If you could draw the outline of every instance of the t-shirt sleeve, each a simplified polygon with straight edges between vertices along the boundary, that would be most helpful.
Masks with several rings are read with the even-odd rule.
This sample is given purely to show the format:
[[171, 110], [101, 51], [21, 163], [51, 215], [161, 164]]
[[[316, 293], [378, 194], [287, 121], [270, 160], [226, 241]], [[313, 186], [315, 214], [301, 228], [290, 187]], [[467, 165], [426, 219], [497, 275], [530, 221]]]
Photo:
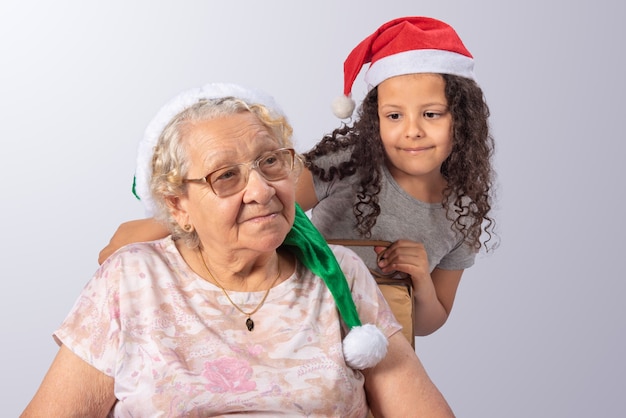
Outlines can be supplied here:
[[375, 324], [383, 333], [388, 338], [402, 329], [402, 326], [398, 323], [389, 306], [379, 289], [377, 284], [364, 263], [354, 252], [346, 247], [331, 245], [333, 251], [351, 288], [352, 294], [361, 322], [366, 323]]
[[[330, 167], [337, 167], [341, 162], [348, 161], [350, 157], [350, 153], [344, 150], [322, 156], [315, 157], [311, 162], [328, 173]], [[331, 181], [323, 181], [317, 176], [313, 174], [313, 179], [316, 196], [318, 201], [322, 201], [331, 194], [332, 190], [338, 179], [334, 179]]]
[[474, 264], [477, 252], [466, 243], [460, 243], [459, 245], [443, 257], [435, 267], [446, 270], [463, 270], [469, 268]]
[[79, 357], [97, 369], [110, 376], [114, 375], [120, 331], [119, 294], [118, 286], [119, 275], [114, 267], [116, 259], [115, 255], [105, 262], [83, 289], [71, 310], [59, 328], [53, 335], [57, 343], [64, 345]]

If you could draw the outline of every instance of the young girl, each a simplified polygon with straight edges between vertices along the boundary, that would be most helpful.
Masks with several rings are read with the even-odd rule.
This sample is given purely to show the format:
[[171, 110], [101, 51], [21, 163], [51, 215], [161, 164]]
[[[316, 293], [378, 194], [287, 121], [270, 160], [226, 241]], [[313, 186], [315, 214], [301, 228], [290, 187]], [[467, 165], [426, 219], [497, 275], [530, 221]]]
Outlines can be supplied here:
[[[364, 64], [372, 62], [364, 77], [369, 91], [363, 101], [354, 124], [336, 129], [304, 156], [313, 179], [301, 178], [299, 200], [304, 209], [312, 209], [312, 221], [326, 238], [387, 240], [394, 243], [387, 248], [352, 247], [375, 273], [390, 274], [396, 271], [410, 276], [413, 287], [415, 335], [427, 335], [441, 327], [448, 318], [463, 270], [473, 264], [476, 252], [491, 238], [493, 221], [490, 216], [493, 173], [491, 162], [494, 144], [488, 128], [489, 109], [473, 76], [473, 59], [452, 27], [440, 21], [424, 17], [406, 17], [387, 22], [354, 49], [345, 62], [344, 97], [334, 105], [335, 114], [342, 118], [350, 117], [354, 106], [349, 97], [353, 83]], [[485, 240], [480, 243], [484, 225]]]
[[[344, 66], [344, 97], [333, 105], [335, 113], [340, 118], [350, 118], [355, 105], [349, 98], [352, 85], [364, 64], [371, 63], [365, 77], [369, 90], [357, 113], [358, 117], [351, 126], [343, 124], [304, 155], [308, 169], [299, 178], [297, 201], [306, 210], [310, 209], [313, 222], [327, 239], [368, 240], [364, 242], [349, 241], [345, 243], [361, 256], [376, 276], [385, 276], [393, 280], [409, 277], [412, 285], [412, 327], [405, 334], [413, 344], [413, 335], [428, 335], [442, 326], [449, 316], [463, 271], [474, 263], [476, 253], [491, 239], [494, 222], [490, 215], [494, 172], [491, 163], [494, 144], [488, 128], [489, 111], [480, 88], [473, 79], [473, 59], [452, 27], [443, 22], [428, 17], [404, 17], [387, 22], [357, 46], [346, 59]], [[164, 228], [152, 221], [141, 220], [122, 224], [100, 256], [100, 263], [113, 251], [126, 243], [159, 238], [168, 234]], [[381, 286], [386, 297], [393, 298], [398, 286]]]

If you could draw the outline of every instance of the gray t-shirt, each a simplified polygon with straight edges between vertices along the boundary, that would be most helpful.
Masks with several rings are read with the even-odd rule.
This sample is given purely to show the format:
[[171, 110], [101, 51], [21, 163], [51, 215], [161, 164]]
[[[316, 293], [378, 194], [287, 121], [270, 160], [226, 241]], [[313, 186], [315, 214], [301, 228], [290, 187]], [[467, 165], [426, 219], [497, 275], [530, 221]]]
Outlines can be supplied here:
[[[428, 256], [431, 273], [435, 267], [448, 270], [463, 270], [473, 265], [476, 253], [469, 245], [465, 244], [462, 236], [451, 229], [451, 221], [446, 218], [446, 212], [441, 203], [425, 203], [410, 196], [399, 186], [385, 166], [379, 196], [380, 213], [372, 230], [370, 239], [393, 241], [405, 239], [423, 243]], [[335, 179], [331, 182], [323, 182], [314, 176], [315, 191], [319, 202], [311, 211], [312, 221], [326, 239], [361, 239], [356, 230], [356, 219], [353, 213], [353, 206], [356, 201], [356, 189], [358, 185], [358, 176], [354, 175], [340, 180]], [[376, 254], [372, 247], [350, 247], [362, 258], [370, 269], [376, 270]], [[321, 167], [336, 166], [339, 161], [346, 161], [349, 157], [349, 152], [343, 152], [318, 158], [314, 163]]]

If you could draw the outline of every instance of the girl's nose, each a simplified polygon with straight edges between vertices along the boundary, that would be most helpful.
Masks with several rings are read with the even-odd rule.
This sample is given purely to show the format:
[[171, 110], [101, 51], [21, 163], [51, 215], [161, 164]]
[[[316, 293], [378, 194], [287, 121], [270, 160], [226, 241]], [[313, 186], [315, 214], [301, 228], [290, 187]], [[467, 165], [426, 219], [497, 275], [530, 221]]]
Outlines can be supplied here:
[[406, 118], [407, 123], [406, 130], [406, 138], [421, 138], [424, 134], [421, 124], [421, 119], [416, 117]]

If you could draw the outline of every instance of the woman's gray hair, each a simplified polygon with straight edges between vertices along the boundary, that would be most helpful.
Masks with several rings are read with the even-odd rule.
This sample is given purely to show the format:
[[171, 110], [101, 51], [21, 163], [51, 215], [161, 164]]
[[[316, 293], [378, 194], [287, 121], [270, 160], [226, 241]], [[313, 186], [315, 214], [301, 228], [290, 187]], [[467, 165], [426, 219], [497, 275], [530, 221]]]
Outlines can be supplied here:
[[[189, 127], [195, 123], [246, 112], [254, 114], [278, 142], [279, 147], [293, 147], [291, 139], [293, 131], [285, 117], [272, 112], [262, 104], [249, 104], [242, 100], [234, 97], [226, 97], [217, 99], [201, 100], [177, 114], [166, 126], [160, 136], [153, 152], [152, 165], [152, 175], [150, 181], [150, 191], [155, 204], [155, 218], [166, 225], [175, 239], [181, 238], [191, 248], [197, 248], [200, 243], [199, 238], [195, 230], [185, 231], [173, 217], [167, 202], [168, 198], [184, 196], [187, 192], [187, 185], [182, 181], [187, 177], [190, 161], [187, 148], [183, 141], [189, 131]], [[297, 161], [298, 167], [302, 166], [301, 159], [298, 155]]]

